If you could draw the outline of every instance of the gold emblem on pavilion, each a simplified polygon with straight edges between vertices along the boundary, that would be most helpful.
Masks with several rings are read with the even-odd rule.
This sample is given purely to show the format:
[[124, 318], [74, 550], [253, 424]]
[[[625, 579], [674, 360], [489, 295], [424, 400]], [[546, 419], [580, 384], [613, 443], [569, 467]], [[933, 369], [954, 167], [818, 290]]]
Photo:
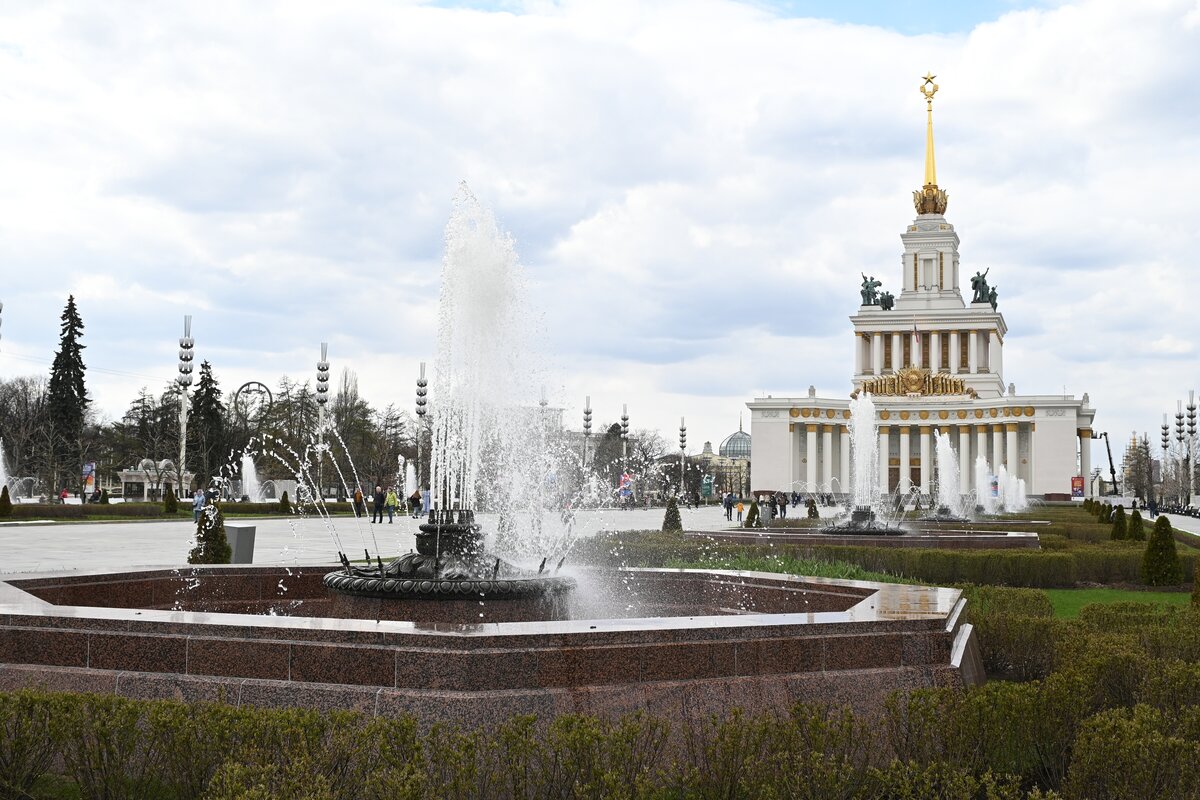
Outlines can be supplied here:
[[894, 374], [877, 377], [863, 381], [862, 386], [851, 394], [851, 398], [857, 398], [864, 391], [875, 396], [919, 396], [964, 395], [973, 398], [977, 397], [976, 391], [966, 385], [964, 380], [945, 373], [933, 373], [928, 369], [909, 366], [901, 369]]

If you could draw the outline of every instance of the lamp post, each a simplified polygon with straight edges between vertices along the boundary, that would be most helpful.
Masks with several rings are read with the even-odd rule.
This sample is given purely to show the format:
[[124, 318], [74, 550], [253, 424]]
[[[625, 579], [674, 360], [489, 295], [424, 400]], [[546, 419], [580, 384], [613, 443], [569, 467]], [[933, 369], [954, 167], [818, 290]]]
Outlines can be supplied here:
[[1182, 400], [1178, 400], [1177, 405], [1175, 432], [1175, 437], [1178, 445], [1180, 466], [1178, 494], [1182, 495], [1185, 486], [1184, 475], [1184, 471], [1188, 469], [1187, 456], [1184, 446], [1185, 438], [1185, 433], [1183, 407]]
[[179, 340], [179, 357], [177, 382], [180, 388], [180, 411], [179, 415], [180, 445], [179, 462], [177, 466], [177, 494], [184, 489], [184, 477], [186, 450], [186, 436], [188, 404], [188, 390], [192, 382], [194, 340], [191, 336], [191, 315], [185, 315], [183, 335]]
[[1187, 411], [1188, 461], [1188, 504], [1191, 504], [1194, 491], [1194, 471], [1195, 440], [1197, 429], [1197, 405], [1195, 401], [1195, 390], [1189, 390], [1189, 401], [1186, 407]]
[[592, 434], [592, 410], [590, 404], [590, 396], [585, 396], [585, 407], [583, 413], [583, 462], [582, 466], [586, 470], [588, 462], [589, 441]]
[[318, 417], [317, 432], [319, 441], [325, 430], [325, 412], [328, 399], [330, 366], [327, 359], [328, 353], [328, 342], [321, 342], [321, 357], [316, 366], [317, 370], [316, 381], [316, 401], [318, 405]]
[[428, 413], [427, 404], [427, 390], [428, 382], [426, 378], [426, 362], [420, 362], [419, 371], [419, 376], [416, 382], [416, 412], [418, 420], [417, 431], [417, 460], [416, 473], [418, 494], [423, 498], [422, 484], [420, 471], [422, 466], [421, 449], [426, 414]]
[[1170, 428], [1168, 421], [1168, 414], [1164, 411], [1161, 429], [1161, 445], [1163, 453], [1161, 468], [1161, 481], [1160, 502], [1165, 503], [1165, 499], [1167, 475], [1169, 464]]
[[622, 471], [628, 473], [628, 466], [627, 445], [629, 433], [629, 417], [627, 411], [627, 404], [622, 404], [621, 429], [622, 455]]
[[681, 421], [679, 431], [679, 444], [681, 452], [680, 496], [685, 493], [684, 475], [686, 466], [686, 452], [687, 432], [685, 418], [681, 416]]

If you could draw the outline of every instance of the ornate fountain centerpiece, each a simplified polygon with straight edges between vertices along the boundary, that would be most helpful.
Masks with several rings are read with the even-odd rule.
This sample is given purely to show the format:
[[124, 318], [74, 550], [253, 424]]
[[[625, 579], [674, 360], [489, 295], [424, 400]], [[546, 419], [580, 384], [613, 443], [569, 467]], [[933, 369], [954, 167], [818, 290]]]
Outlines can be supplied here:
[[[523, 281], [511, 239], [463, 185], [460, 189], [446, 232], [432, 406], [433, 423], [430, 480], [434, 507], [416, 535], [416, 550], [385, 563], [376, 555], [374, 565], [354, 566], [342, 555], [343, 569], [325, 575], [324, 584], [335, 592], [381, 598], [481, 599], [531, 597], [568, 591], [576, 585], [572, 578], [556, 575], [564, 560], [567, 544], [541, 536], [542, 497], [528, 488], [540, 486], [545, 476], [545, 441], [504, 415], [528, 403], [518, 376], [527, 375], [524, 321], [530, 317], [520, 306]], [[474, 517], [477, 496], [499, 515], [504, 552], [513, 552], [538, 568], [523, 568], [487, 552], [485, 533]]]

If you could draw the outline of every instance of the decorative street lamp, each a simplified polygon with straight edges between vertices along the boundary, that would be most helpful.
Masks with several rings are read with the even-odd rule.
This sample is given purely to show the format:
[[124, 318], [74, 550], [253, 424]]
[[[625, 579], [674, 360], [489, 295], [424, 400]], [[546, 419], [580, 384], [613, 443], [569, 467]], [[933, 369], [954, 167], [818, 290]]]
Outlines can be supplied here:
[[423, 497], [422, 484], [420, 472], [422, 463], [421, 454], [421, 442], [424, 431], [425, 419], [428, 412], [427, 405], [427, 397], [426, 362], [420, 362], [419, 376], [416, 382], [416, 413], [418, 418], [417, 435], [417, 464], [416, 468], [417, 492]]
[[328, 353], [328, 342], [321, 342], [321, 357], [317, 365], [316, 388], [316, 401], [318, 405], [318, 420], [317, 431], [319, 440], [325, 429], [325, 411], [328, 400], [330, 366], [327, 359]]
[[184, 477], [186, 450], [186, 433], [188, 410], [188, 390], [192, 382], [194, 340], [191, 336], [191, 315], [185, 315], [183, 336], [179, 340], [179, 357], [177, 382], [180, 388], [180, 413], [179, 417], [180, 437], [180, 448], [179, 461], [177, 467], [177, 493], [181, 493], [184, 489]]
[[1189, 390], [1189, 401], [1187, 408], [1188, 462], [1188, 504], [1190, 504], [1194, 491], [1194, 471], [1195, 438], [1197, 430], [1197, 405], [1195, 401], [1195, 390]]
[[679, 444], [681, 452], [680, 496], [685, 493], [684, 474], [686, 466], [686, 454], [687, 432], [685, 418], [681, 416], [681, 422], [679, 430]]
[[590, 404], [590, 396], [585, 396], [585, 407], [583, 413], [583, 435], [584, 439], [583, 446], [583, 466], [585, 470], [588, 462], [589, 441], [592, 434], [592, 410]]
[[1168, 421], [1168, 414], [1164, 411], [1161, 429], [1161, 445], [1163, 453], [1161, 468], [1161, 499], [1165, 504], [1166, 496], [1166, 484], [1169, 465], [1170, 427]]
[[1175, 432], [1178, 445], [1180, 464], [1179, 485], [1178, 490], [1180, 495], [1184, 490], [1183, 470], [1188, 469], [1187, 461], [1184, 448], [1185, 435], [1184, 418], [1182, 400], [1178, 400], [1177, 405]]
[[622, 457], [622, 466], [623, 472], [628, 473], [628, 466], [627, 445], [629, 433], [629, 417], [627, 411], [627, 405], [623, 404], [622, 408], [621, 425]]

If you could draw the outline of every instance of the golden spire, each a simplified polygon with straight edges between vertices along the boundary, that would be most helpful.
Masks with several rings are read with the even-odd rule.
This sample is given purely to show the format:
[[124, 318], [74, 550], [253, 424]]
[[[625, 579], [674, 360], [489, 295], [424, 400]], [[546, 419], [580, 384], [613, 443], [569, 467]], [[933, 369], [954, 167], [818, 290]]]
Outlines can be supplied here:
[[928, 72], [920, 89], [927, 102], [927, 130], [925, 164], [925, 186], [937, 186], [934, 150], [934, 144], [932, 114], [932, 100], [939, 87], [934, 81], [935, 76]]
[[927, 129], [925, 163], [925, 179], [923, 188], [914, 192], [914, 204], [918, 214], [944, 214], [948, 203], [947, 193], [937, 187], [932, 116], [932, 100], [939, 87], [934, 81], [936, 76], [928, 72], [919, 88], [927, 103]]

